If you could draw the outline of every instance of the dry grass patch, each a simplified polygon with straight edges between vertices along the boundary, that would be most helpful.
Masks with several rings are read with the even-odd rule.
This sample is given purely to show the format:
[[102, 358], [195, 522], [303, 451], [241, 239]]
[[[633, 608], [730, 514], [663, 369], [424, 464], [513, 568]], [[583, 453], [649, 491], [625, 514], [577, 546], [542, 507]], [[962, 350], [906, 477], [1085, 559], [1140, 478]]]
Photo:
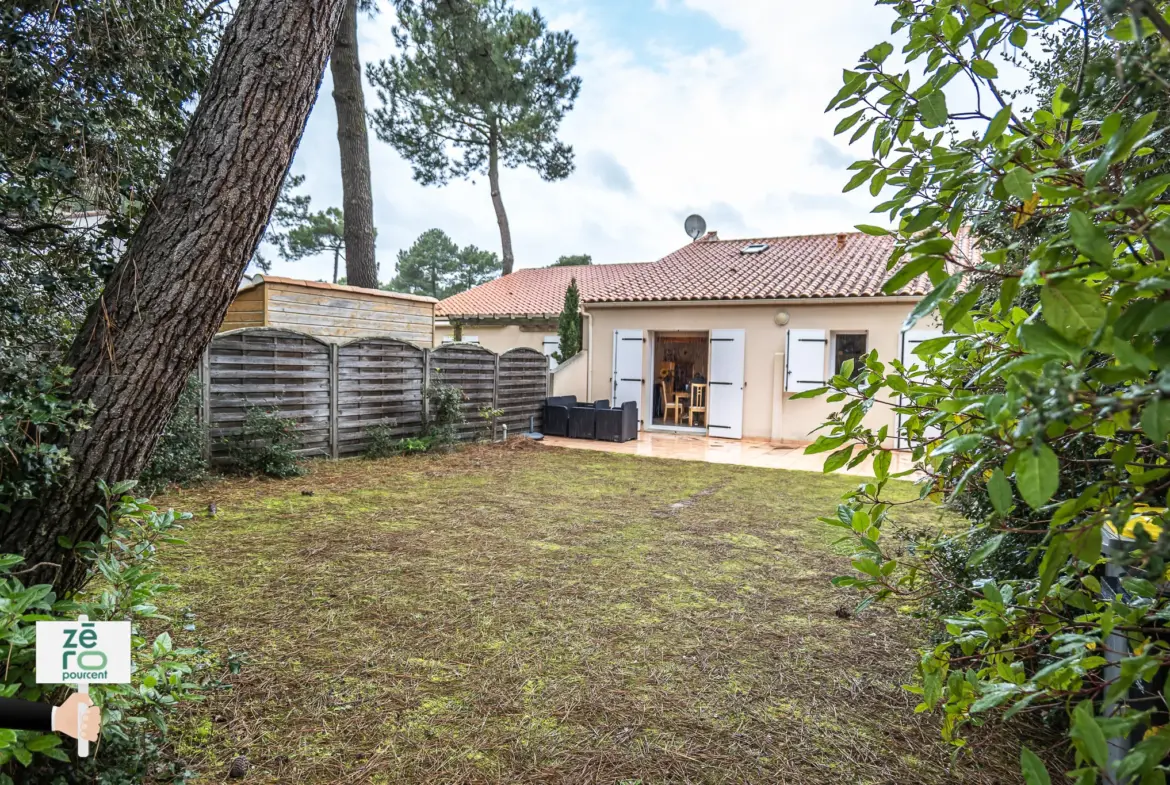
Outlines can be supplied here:
[[[939, 744], [935, 719], [913, 714], [914, 699], [898, 687], [908, 678], [919, 622], [886, 608], [843, 620], [835, 612], [856, 600], [828, 583], [848, 562], [832, 549], [832, 531], [816, 521], [856, 479], [809, 474], [528, 446], [527, 450], [478, 447], [447, 456], [314, 464], [312, 474], [295, 480], [222, 482], [164, 500], [175, 507], [203, 511], [214, 500], [218, 518], [200, 514], [187, 533], [191, 543], [166, 555], [196, 621], [195, 637], [214, 650], [243, 657], [244, 667], [184, 725], [179, 752], [212, 781], [221, 778], [233, 756], [246, 753], [253, 765], [248, 782], [369, 783], [993, 783], [1017, 781], [1014, 741], [977, 767]], [[908, 511], [918, 525], [934, 522], [938, 513], [926, 505]]]

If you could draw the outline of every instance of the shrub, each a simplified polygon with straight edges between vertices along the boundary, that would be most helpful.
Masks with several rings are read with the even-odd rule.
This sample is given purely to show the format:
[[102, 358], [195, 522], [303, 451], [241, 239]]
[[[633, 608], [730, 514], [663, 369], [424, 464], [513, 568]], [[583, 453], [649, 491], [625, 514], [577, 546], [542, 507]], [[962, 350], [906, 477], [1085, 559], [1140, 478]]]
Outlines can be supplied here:
[[[1165, 134], [1170, 33], [1160, 5], [1119, 0], [1097, 4], [1042, 0], [1020, 4], [920, 0], [893, 4], [906, 71], [889, 41], [868, 49], [829, 106], [851, 112], [836, 127], [858, 139], [872, 134], [869, 158], [855, 163], [847, 191], [867, 183], [895, 227], [861, 226], [864, 233], [894, 236], [885, 294], [928, 278], [930, 291], [911, 311], [906, 326], [935, 317], [945, 333], [916, 347], [918, 366], [868, 355], [817, 390], [795, 395], [845, 402], [809, 451], [829, 453], [826, 470], [873, 459], [875, 479], [859, 486], [827, 521], [855, 541], [854, 573], [834, 579], [875, 601], [922, 602], [944, 611], [936, 641], [919, 659], [919, 711], [939, 709], [945, 738], [962, 748], [964, 728], [993, 718], [1058, 711], [1066, 725], [1075, 782], [1164, 783], [1170, 735], [1161, 698], [1145, 706], [1130, 701], [1136, 690], [1157, 692], [1170, 664], [1165, 631], [1170, 595], [1161, 589], [1170, 552], [1166, 505], [1170, 478], [1170, 205], [1170, 148]], [[971, 519], [968, 529], [918, 537], [908, 549], [892, 535], [900, 504], [892, 494], [888, 427], [869, 428], [864, 414], [880, 404], [893, 406], [923, 474], [922, 496], [949, 503]], [[1026, 87], [1013, 95], [999, 79], [999, 59], [1033, 64]], [[1044, 763], [1025, 747], [1020, 757], [1027, 783], [1050, 782]], [[969, 97], [942, 88], [957, 78], [975, 88]], [[979, 244], [975, 254], [961, 235], [969, 225]]]
[[367, 433], [370, 441], [365, 453], [365, 457], [373, 459], [385, 458], [407, 454], [426, 452], [432, 448], [433, 440], [428, 437], [417, 438], [411, 437], [399, 438], [394, 435], [394, 426], [390, 424], [381, 424], [370, 429]]
[[478, 412], [479, 416], [483, 422], [483, 438], [488, 441], [495, 441], [497, 421], [504, 413], [503, 409], [484, 406]]
[[68, 466], [70, 458], [66, 450], [58, 445], [73, 433], [86, 427], [92, 408], [88, 403], [73, 403], [68, 398], [71, 369], [8, 355], [0, 365], [0, 512], [9, 510], [14, 501], [36, 497], [40, 492], [56, 483], [58, 477]]
[[140, 485], [149, 492], [154, 492], [170, 484], [187, 485], [205, 478], [209, 467], [206, 458], [208, 437], [206, 428], [200, 420], [199, 413], [201, 402], [202, 389], [198, 376], [194, 373], [189, 379], [182, 393], [174, 414], [157, 442], [149, 464], [139, 477]]
[[443, 449], [451, 446], [458, 441], [458, 429], [465, 421], [462, 405], [464, 397], [461, 388], [445, 383], [439, 371], [434, 371], [426, 390], [429, 411], [425, 429], [426, 437], [430, 439], [434, 448]]
[[22, 556], [0, 554], [0, 640], [5, 641], [6, 668], [0, 681], [0, 695], [28, 700], [62, 701], [68, 690], [35, 684], [35, 620], [73, 620], [83, 612], [93, 620], [132, 621], [133, 683], [126, 685], [92, 685], [91, 697], [103, 710], [100, 754], [76, 763], [62, 747], [63, 739], [54, 733], [0, 731], [0, 782], [78, 782], [124, 785], [165, 777], [167, 782], [185, 783], [184, 772], [164, 758], [169, 718], [181, 703], [198, 699], [207, 663], [205, 651], [175, 647], [165, 627], [171, 621], [157, 611], [156, 601], [176, 587], [164, 582], [158, 567], [159, 545], [183, 543], [176, 536], [190, 515], [158, 510], [147, 499], [131, 496], [134, 481], [108, 486], [98, 483], [105, 501], [98, 509], [101, 536], [97, 542], [65, 543], [91, 564], [97, 582], [82, 595], [58, 598], [49, 584], [26, 586], [19, 579]]
[[296, 451], [300, 445], [295, 419], [282, 417], [274, 411], [253, 407], [247, 412], [241, 432], [225, 439], [228, 449], [231, 471], [247, 475], [263, 475], [279, 478], [295, 477], [305, 473]]

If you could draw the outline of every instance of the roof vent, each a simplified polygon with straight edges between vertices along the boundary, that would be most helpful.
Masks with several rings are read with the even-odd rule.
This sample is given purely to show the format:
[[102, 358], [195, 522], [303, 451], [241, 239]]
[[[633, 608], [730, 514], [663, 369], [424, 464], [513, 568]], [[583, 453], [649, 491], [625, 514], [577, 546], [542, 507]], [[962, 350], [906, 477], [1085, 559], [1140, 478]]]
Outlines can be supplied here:
[[837, 233], [837, 246], [839, 251], [844, 250], [846, 244], [846, 240], [847, 236], [845, 233]]
[[769, 246], [767, 243], [752, 243], [741, 248], [740, 253], [744, 255], [757, 254], [767, 250]]

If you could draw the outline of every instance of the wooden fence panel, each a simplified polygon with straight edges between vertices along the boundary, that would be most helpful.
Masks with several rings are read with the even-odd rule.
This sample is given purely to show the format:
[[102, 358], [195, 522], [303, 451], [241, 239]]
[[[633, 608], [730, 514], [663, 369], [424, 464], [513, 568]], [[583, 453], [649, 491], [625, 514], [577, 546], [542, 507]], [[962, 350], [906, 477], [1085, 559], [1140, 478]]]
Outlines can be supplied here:
[[507, 425], [510, 435], [528, 431], [533, 418], [538, 432], [542, 426], [543, 405], [547, 396], [549, 368], [548, 359], [543, 353], [530, 348], [515, 348], [500, 355], [497, 388], [497, 407], [505, 412], [497, 423]]
[[301, 442], [299, 454], [309, 456], [330, 455], [330, 352], [327, 345], [307, 335], [270, 328], [248, 328], [215, 336], [210, 346], [207, 364], [209, 388], [206, 394], [213, 461], [222, 461], [227, 454], [223, 437], [239, 433], [248, 410], [257, 407], [274, 411], [281, 416], [296, 420]]
[[338, 393], [337, 420], [338, 455], [342, 457], [363, 452], [368, 445], [368, 429], [386, 424], [397, 438], [421, 435], [423, 427], [423, 393], [425, 362], [425, 351], [411, 344], [393, 339], [370, 338], [342, 345], [338, 348]]
[[495, 399], [495, 384], [496, 354], [475, 344], [451, 344], [432, 351], [429, 358], [430, 381], [433, 385], [438, 377], [444, 383], [457, 387], [463, 392], [462, 410], [466, 421], [458, 430], [458, 437], [464, 441], [486, 435], [487, 424], [479, 415], [480, 409], [493, 407]]

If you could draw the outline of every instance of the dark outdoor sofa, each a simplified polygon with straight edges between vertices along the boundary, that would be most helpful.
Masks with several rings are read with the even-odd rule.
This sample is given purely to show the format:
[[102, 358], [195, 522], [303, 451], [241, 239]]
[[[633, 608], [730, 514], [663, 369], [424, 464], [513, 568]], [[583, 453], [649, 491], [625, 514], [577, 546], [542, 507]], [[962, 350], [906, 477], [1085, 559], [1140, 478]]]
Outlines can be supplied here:
[[637, 407], [636, 402], [627, 402], [618, 408], [611, 408], [609, 400], [600, 400], [593, 403], [578, 403], [576, 396], [559, 396], [546, 399], [544, 414], [544, 433], [553, 436], [565, 436], [573, 438], [622, 442], [636, 439], [638, 430]]
[[569, 436], [570, 410], [577, 405], [577, 396], [569, 396], [547, 397], [544, 412], [544, 419], [543, 432], [549, 436]]
[[609, 408], [606, 400], [606, 407], [599, 409], [595, 412], [595, 439], [604, 441], [625, 442], [637, 439], [638, 425], [637, 404], [632, 401], [625, 402], [620, 408]]

